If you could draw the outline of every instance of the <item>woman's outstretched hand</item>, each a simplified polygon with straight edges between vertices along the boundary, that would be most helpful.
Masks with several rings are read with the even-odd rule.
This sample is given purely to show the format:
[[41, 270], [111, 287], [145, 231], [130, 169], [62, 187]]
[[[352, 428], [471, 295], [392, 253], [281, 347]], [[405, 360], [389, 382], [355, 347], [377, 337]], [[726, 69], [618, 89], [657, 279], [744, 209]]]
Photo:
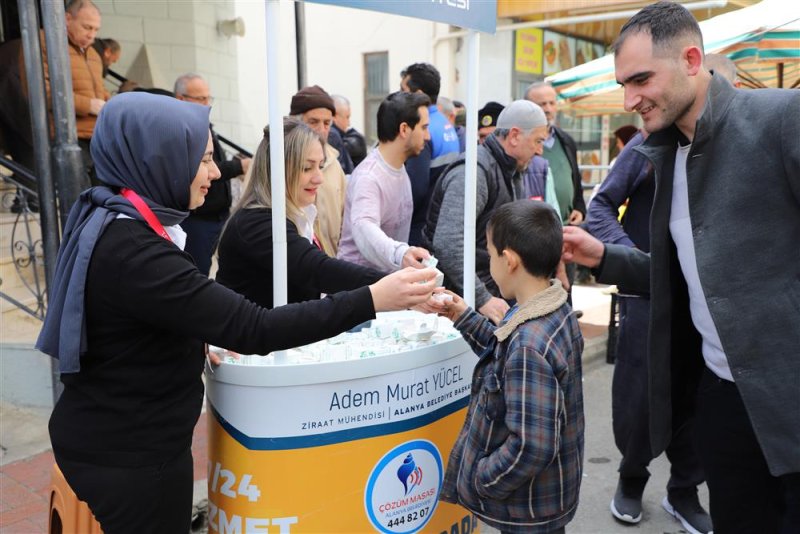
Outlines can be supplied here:
[[431, 268], [417, 269], [409, 267], [386, 276], [377, 282], [369, 286], [372, 295], [375, 312], [402, 310], [414, 307], [428, 301], [436, 290], [436, 270]]

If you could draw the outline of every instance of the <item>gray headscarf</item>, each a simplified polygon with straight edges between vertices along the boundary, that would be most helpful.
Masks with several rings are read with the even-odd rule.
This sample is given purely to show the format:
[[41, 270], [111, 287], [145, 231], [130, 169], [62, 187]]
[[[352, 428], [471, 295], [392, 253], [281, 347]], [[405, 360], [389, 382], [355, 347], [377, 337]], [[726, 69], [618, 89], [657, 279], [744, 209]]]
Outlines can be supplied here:
[[178, 224], [188, 215], [191, 183], [196, 174], [207, 145], [209, 130], [209, 107], [142, 92], [132, 92], [116, 96], [105, 105], [98, 118], [91, 143], [91, 151], [98, 179], [110, 187], [94, 187], [83, 192], [70, 211], [59, 251], [55, 273], [49, 292], [48, 311], [36, 345], [38, 349], [58, 359], [61, 373], [72, 373], [80, 371], [80, 358], [87, 350], [84, 298], [88, 269], [94, 247], [109, 223], [122, 213], [140, 221], [144, 219], [125, 198], [118, 194], [118, 188], [128, 188], [139, 194], [164, 226]]

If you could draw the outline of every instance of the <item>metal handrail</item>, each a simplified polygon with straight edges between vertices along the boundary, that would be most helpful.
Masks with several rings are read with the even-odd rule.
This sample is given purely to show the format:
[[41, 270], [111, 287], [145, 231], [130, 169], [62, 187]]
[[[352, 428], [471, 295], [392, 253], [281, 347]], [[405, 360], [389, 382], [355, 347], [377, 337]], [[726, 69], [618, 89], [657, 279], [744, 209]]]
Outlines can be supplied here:
[[128, 81], [125, 77], [113, 70], [109, 68], [108, 70], [107, 68], [107, 74], [121, 83], [124, 83]]
[[229, 146], [235, 150], [240, 154], [248, 158], [252, 158], [253, 154], [237, 144], [233, 142], [221, 135], [217, 133], [216, 136], [219, 141]]
[[5, 179], [26, 192], [38, 198], [37, 181], [31, 170], [26, 167], [3, 155], [0, 155], [0, 165], [12, 171], [16, 177], [12, 176], [4, 176]]

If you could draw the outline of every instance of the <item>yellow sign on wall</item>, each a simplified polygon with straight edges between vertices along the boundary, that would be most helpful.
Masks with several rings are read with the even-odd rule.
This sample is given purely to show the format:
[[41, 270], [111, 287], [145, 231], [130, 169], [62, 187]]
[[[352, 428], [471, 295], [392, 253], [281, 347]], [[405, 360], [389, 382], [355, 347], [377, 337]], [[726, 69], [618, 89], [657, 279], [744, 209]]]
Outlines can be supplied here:
[[542, 74], [543, 70], [542, 58], [543, 54], [543, 30], [538, 28], [529, 28], [516, 31], [515, 44], [515, 70], [519, 72], [533, 74]]

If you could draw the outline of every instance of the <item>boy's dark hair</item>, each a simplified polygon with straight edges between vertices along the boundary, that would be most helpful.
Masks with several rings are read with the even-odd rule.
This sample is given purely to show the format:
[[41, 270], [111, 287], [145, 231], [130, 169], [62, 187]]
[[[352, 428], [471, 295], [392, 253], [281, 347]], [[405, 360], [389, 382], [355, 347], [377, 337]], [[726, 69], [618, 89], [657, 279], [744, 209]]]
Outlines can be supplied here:
[[703, 38], [699, 25], [693, 15], [683, 6], [675, 2], [663, 0], [644, 7], [623, 25], [617, 38], [612, 46], [615, 56], [628, 36], [642, 32], [647, 33], [651, 36], [654, 54], [667, 52], [677, 43], [680, 38], [689, 37], [691, 41], [703, 50]]
[[549, 278], [553, 276], [561, 258], [563, 239], [561, 218], [550, 205], [544, 202], [524, 199], [504, 204], [495, 210], [487, 228], [491, 242], [500, 255], [505, 248], [511, 250], [519, 255], [526, 271], [534, 277]]
[[398, 91], [387, 96], [379, 106], [377, 114], [377, 130], [379, 142], [391, 142], [398, 136], [401, 123], [406, 123], [412, 129], [420, 122], [419, 108], [430, 106], [430, 100], [425, 94]]
[[434, 66], [428, 63], [416, 63], [409, 66], [401, 72], [401, 78], [408, 76], [407, 85], [412, 92], [420, 90], [430, 98], [432, 104], [436, 104], [440, 88], [440, 74]]

